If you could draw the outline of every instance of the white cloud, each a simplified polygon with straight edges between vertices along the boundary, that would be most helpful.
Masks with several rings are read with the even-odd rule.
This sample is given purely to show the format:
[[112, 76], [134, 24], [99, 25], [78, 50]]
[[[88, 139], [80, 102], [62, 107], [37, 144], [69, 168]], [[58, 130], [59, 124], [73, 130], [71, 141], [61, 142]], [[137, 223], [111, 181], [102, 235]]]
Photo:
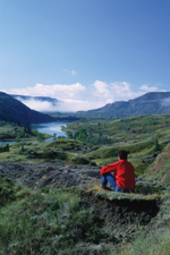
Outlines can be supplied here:
[[42, 102], [42, 101], [31, 99], [27, 100], [23, 100], [20, 98], [17, 99], [20, 100], [20, 101], [31, 109], [39, 111], [52, 111], [57, 109], [56, 105], [54, 108], [54, 105], [51, 105], [53, 104], [47, 101]]
[[102, 107], [108, 103], [112, 103], [116, 101], [127, 101], [134, 98], [141, 96], [147, 92], [154, 91], [158, 91], [158, 87], [150, 87], [146, 85], [141, 86], [137, 92], [134, 92], [132, 85], [126, 82], [119, 82], [107, 83], [103, 81], [96, 80], [91, 86], [87, 87], [79, 83], [71, 84], [72, 85], [53, 84], [51, 85], [37, 84], [33, 87], [29, 87], [18, 89], [13, 89], [9, 91], [3, 91], [12, 94], [24, 95], [35, 96], [43, 96], [48, 97], [55, 98], [61, 101], [61, 102], [54, 106], [49, 102], [41, 102], [33, 99], [29, 100], [21, 101], [25, 104], [32, 109], [40, 111], [75, 111], [95, 109]]
[[101, 103], [101, 102], [90, 101], [82, 100], [83, 101], [78, 100], [72, 101], [68, 100], [68, 101], [61, 102], [58, 106], [57, 111], [61, 111], [61, 112], [65, 111], [70, 112], [70, 111], [74, 112], [79, 111], [86, 111], [88, 110], [100, 108], [100, 107], [105, 105], [105, 102], [102, 106]]
[[47, 96], [59, 99], [62, 98], [60, 99], [76, 98], [78, 97], [80, 93], [86, 89], [85, 86], [82, 85], [78, 83], [70, 85], [62, 85], [58, 84], [50, 85], [37, 84], [33, 87], [28, 87], [20, 89], [13, 89], [9, 92], [12, 94], [24, 95], [37, 96]]
[[109, 91], [109, 85], [108, 85], [104, 82], [97, 80], [96, 80], [94, 84], [92, 85], [94, 88], [94, 90], [93, 95], [96, 97], [100, 97], [98, 98], [104, 97], [102, 98], [108, 99], [109, 96], [110, 98]]
[[140, 89], [141, 90], [148, 92], [153, 92], [158, 91], [158, 88], [156, 87], [148, 87], [148, 85], [144, 84], [146, 85], [141, 86]]
[[111, 103], [115, 101], [119, 101], [121, 100], [125, 101], [139, 96], [143, 94], [143, 92], [133, 92], [129, 83], [125, 82], [116, 82], [108, 84], [104, 83], [106, 82], [98, 81], [97, 79], [93, 85], [93, 87], [96, 89], [93, 91], [93, 95], [99, 99], [105, 99], [107, 103]]
[[[101, 107], [101, 102], [97, 102], [82, 100], [70, 100], [72, 99], [65, 100], [54, 105], [50, 102], [46, 101], [43, 102], [38, 100], [31, 99], [27, 100], [23, 100], [20, 98], [17, 99], [19, 100], [31, 109], [33, 109], [42, 112], [54, 111], [65, 112], [74, 112], [84, 110], [84, 111]], [[106, 104], [104, 103], [102, 106], [103, 106]]]

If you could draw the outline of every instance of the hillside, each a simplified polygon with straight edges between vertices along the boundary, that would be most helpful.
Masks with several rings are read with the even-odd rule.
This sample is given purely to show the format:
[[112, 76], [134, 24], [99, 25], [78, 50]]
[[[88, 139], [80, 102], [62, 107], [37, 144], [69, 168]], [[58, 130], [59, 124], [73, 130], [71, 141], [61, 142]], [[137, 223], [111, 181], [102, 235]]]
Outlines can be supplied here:
[[27, 122], [34, 123], [49, 122], [54, 121], [56, 120], [52, 117], [48, 115], [40, 113], [34, 110], [32, 110], [19, 101], [15, 99], [11, 96], [5, 93], [1, 92], [0, 93], [0, 120], [12, 122], [23, 123]]
[[[117, 255], [160, 254], [166, 255], [170, 253], [162, 253], [162, 250], [169, 249], [169, 234], [165, 240], [164, 234], [167, 234], [168, 228], [167, 223], [169, 219], [169, 201], [167, 197], [169, 193], [168, 189], [162, 187], [159, 183], [140, 178], [136, 178], [137, 187], [136, 194], [120, 193], [107, 190], [102, 190], [100, 186], [100, 167], [90, 164], [78, 164], [75, 160], [68, 164], [68, 158], [64, 159], [65, 152], [59, 153], [59, 145], [65, 151], [69, 144], [82, 145], [78, 140], [73, 141], [64, 139], [41, 144], [29, 143], [24, 145], [22, 152], [20, 147], [14, 144], [10, 146], [10, 158], [8, 152], [8, 159], [11, 159], [12, 153], [16, 156], [28, 157], [22, 163], [18, 161], [0, 163], [1, 198], [0, 209], [0, 248], [2, 254], [40, 254], [44, 255], [49, 254], [72, 255], [76, 254]], [[143, 245], [145, 249], [145, 253], [139, 252], [139, 248], [143, 251]], [[144, 194], [149, 188], [152, 193]], [[136, 253], [131, 253], [132, 248]], [[4, 152], [4, 159], [7, 152]]]
[[169, 187], [170, 185], [170, 156], [169, 158], [170, 152], [170, 144], [168, 144], [160, 155], [158, 155], [158, 156], [151, 166], [150, 165], [149, 170], [147, 176], [151, 176], [152, 178], [153, 179], [158, 181], [164, 185], [165, 186]]
[[127, 102], [123, 101], [119, 101], [111, 104], [107, 104], [107, 105], [101, 108], [95, 110], [85, 111], [79, 111], [76, 113], [80, 116], [86, 116], [91, 117], [89, 116], [108, 117], [126, 117], [135, 115], [150, 114], [159, 114], [170, 113], [170, 92], [151, 92], [132, 100], [130, 100]]
[[[0, 192], [1, 196], [0, 209], [0, 249], [2, 254], [31, 254], [72, 255], [76, 254], [101, 255], [130, 255], [149, 254], [168, 255], [170, 234], [169, 222], [170, 216], [169, 169], [170, 136], [169, 132], [170, 122], [170, 114], [163, 115], [146, 115], [131, 117], [115, 120], [90, 120], [69, 123], [70, 135], [73, 139], [59, 139], [47, 142], [28, 142], [9, 144], [9, 151], [0, 151], [0, 179], [1, 183]], [[103, 190], [100, 186], [101, 177], [99, 173], [102, 166], [117, 160], [117, 152], [122, 149], [126, 149], [129, 153], [128, 158], [135, 168], [136, 178], [136, 193], [119, 193], [109, 190]], [[106, 136], [111, 139], [109, 144]]]

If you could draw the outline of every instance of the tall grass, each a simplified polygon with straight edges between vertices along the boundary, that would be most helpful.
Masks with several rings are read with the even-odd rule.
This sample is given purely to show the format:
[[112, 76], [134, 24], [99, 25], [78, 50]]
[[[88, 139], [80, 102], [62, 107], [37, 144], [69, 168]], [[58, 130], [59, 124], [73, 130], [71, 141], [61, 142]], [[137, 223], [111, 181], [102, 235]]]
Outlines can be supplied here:
[[22, 199], [3, 206], [0, 211], [0, 246], [1, 254], [19, 254], [23, 255], [28, 254], [57, 254], [60, 250], [72, 248], [80, 242], [92, 242], [97, 243], [107, 235], [102, 232], [99, 226], [100, 220], [98, 216], [92, 213], [92, 209], [87, 207], [80, 201], [80, 197], [75, 189], [69, 190], [56, 190], [44, 189], [39, 192], [30, 193], [28, 196]]
[[127, 244], [124, 249], [120, 251], [115, 253], [116, 252], [110, 252], [110, 255], [169, 255], [170, 253], [170, 228], [162, 228], [162, 230], [157, 231], [157, 232], [149, 237], [145, 238], [144, 237], [142, 238], [140, 237], [136, 239], [134, 243], [130, 244]]

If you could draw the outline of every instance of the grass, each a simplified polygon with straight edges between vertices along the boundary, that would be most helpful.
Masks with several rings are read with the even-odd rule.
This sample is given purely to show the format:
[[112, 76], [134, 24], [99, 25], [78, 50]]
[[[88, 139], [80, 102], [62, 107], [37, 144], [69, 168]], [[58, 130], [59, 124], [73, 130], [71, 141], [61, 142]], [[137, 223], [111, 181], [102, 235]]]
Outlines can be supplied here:
[[[44, 188], [40, 190], [34, 191], [27, 189], [7, 178], [0, 176], [0, 254], [11, 254], [23, 255], [28, 254], [32, 255], [37, 254], [47, 255], [60, 254], [83, 254], [82, 249], [86, 246], [94, 246], [104, 242], [109, 250], [109, 233], [102, 228], [103, 220], [97, 213], [94, 213], [95, 204], [90, 206], [86, 203], [82, 201], [81, 191], [76, 188], [59, 190], [48, 188]], [[117, 154], [118, 150], [125, 149], [129, 152], [129, 160], [134, 166], [136, 171], [136, 175], [140, 176], [149, 172], [149, 167], [152, 161], [152, 156], [154, 152], [155, 141], [156, 137], [163, 149], [170, 140], [169, 130], [170, 122], [170, 115], [162, 115], [160, 116], [139, 116], [126, 118], [114, 121], [106, 121], [102, 120], [70, 123], [68, 126], [70, 130], [75, 131], [79, 128], [87, 128], [92, 127], [95, 134], [102, 130], [104, 135], [108, 135], [114, 139], [114, 143], [110, 145], [98, 146], [94, 148], [90, 145], [77, 140], [69, 139], [62, 139], [50, 142], [24, 143], [24, 151], [22, 151], [22, 144], [16, 143], [10, 146], [10, 152], [6, 152], [0, 153], [0, 162], [29, 162], [33, 163], [47, 161], [53, 161], [62, 160], [63, 162], [69, 162], [77, 158], [78, 162], [82, 158], [96, 162], [100, 166], [105, 165], [112, 162], [117, 161]], [[165, 194], [156, 193], [147, 197], [139, 194], [137, 199], [153, 199], [161, 198], [162, 203], [160, 207], [161, 213], [159, 216], [164, 223], [163, 227], [158, 227], [155, 232], [152, 228], [145, 237], [142, 233], [133, 242], [124, 244], [120, 250], [116, 251], [117, 246], [112, 244], [110, 254], [107, 249], [101, 254], [107, 254], [111, 255], [115, 254], [126, 255], [154, 254], [169, 255], [170, 245], [170, 228], [169, 224], [170, 216], [170, 191]], [[100, 202], [101, 208], [108, 193], [98, 188], [98, 195], [96, 199], [102, 199]], [[161, 176], [168, 170], [170, 163], [167, 159], [167, 163], [155, 175], [155, 179]], [[136, 199], [134, 194], [123, 196], [129, 199]], [[110, 201], [115, 200], [115, 194], [110, 194]], [[85, 152], [88, 146], [92, 150], [88, 153]], [[35, 152], [40, 156], [36, 157], [31, 156]], [[0, 132], [4, 132], [6, 127], [1, 127], [4, 128]], [[78, 150], [79, 156], [75, 155]], [[64, 159], [60, 155], [65, 155]]]
[[[157, 138], [162, 151], [170, 139], [169, 131], [170, 121], [170, 114], [164, 115], [155, 115], [151, 116], [145, 115], [130, 117], [116, 120], [106, 119], [108, 120], [100, 119], [95, 120], [88, 119], [82, 121], [69, 123], [66, 130], [70, 129], [73, 132], [77, 131], [80, 127], [86, 129], [87, 134], [97, 135], [102, 134], [102, 136], [109, 136], [115, 143], [102, 145], [96, 145], [94, 146], [88, 143], [73, 139], [59, 139], [55, 141], [42, 143], [37, 142], [24, 144], [25, 153], [21, 153], [21, 147], [20, 143], [12, 145], [10, 145], [10, 153], [0, 153], [0, 162], [37, 162], [61, 160], [63, 161], [70, 162], [78, 155], [78, 156], [94, 162], [98, 165], [101, 166], [117, 161], [117, 152], [122, 149], [126, 149], [129, 153], [129, 161], [134, 164], [137, 177], [138, 176], [143, 175], [147, 170], [148, 166], [152, 163], [150, 159], [146, 160], [154, 154], [155, 142]], [[31, 154], [37, 152], [40, 156], [35, 157]], [[29, 153], [30, 150], [34, 151]], [[41, 157], [40, 154], [44, 154]]]
[[[49, 149], [48, 146], [50, 142], [27, 142], [25, 143], [19, 143], [11, 144], [10, 147], [10, 151], [8, 152], [0, 153], [0, 162], [41, 162], [45, 160], [64, 159], [66, 160], [67, 159], [69, 158], [69, 154], [65, 153], [61, 150], [53, 149]], [[75, 156], [70, 156], [73, 157]]]
[[[113, 245], [114, 252], [109, 253], [109, 246], [106, 245], [111, 235], [112, 234], [102, 227], [103, 223], [103, 218], [95, 210], [96, 203], [89, 204], [82, 200], [82, 192], [79, 188], [61, 189], [54, 189], [47, 187], [33, 191], [29, 190], [18, 184], [14, 183], [11, 179], [1, 176], [1, 189], [0, 226], [0, 254], [15, 254], [20, 255], [31, 254], [41, 254], [45, 255], [62, 254], [81, 254], [85, 246], [90, 247], [92, 251], [95, 246], [101, 243], [105, 243], [105, 249], [102, 254], [116, 254], [115, 245], [111, 241], [108, 245]], [[165, 221], [167, 225], [163, 234], [158, 228], [156, 233], [149, 235], [146, 239], [142, 236], [137, 238], [133, 243], [127, 243], [126, 249], [122, 249], [117, 254], [125, 255], [134, 254], [161, 254], [166, 255], [168, 251], [170, 232], [168, 222], [170, 218], [169, 209], [170, 211], [170, 194], [168, 191], [162, 198], [161, 212], [166, 216]], [[95, 196], [98, 198], [99, 208], [101, 208], [106, 195], [110, 201], [117, 199], [133, 200], [137, 199], [141, 201], [145, 199], [154, 200], [159, 198], [159, 194], [155, 194], [146, 196], [140, 195], [135, 197], [135, 194], [124, 194], [123, 198], [116, 198], [118, 194], [115, 192], [111, 193], [106, 191], [102, 192], [101, 188], [97, 184], [93, 187], [89, 187], [87, 192], [92, 196], [91, 192], [98, 191], [100, 196]], [[155, 253], [158, 249], [159, 253]]]
[[[37, 135], [40, 134], [37, 130], [33, 130], [33, 128], [29, 133], [24, 131], [24, 127], [18, 126], [17, 124], [4, 122], [0, 121], [0, 139], [2, 142], [7, 141], [9, 141], [14, 142], [18, 140], [21, 141], [37, 140]], [[51, 136], [52, 135], [46, 134], [42, 134], [44, 139], [50, 138]]]
[[53, 190], [46, 188], [36, 192], [31, 192], [21, 199], [14, 202], [8, 203], [1, 208], [0, 213], [0, 246], [1, 254], [55, 254], [58, 252], [72, 248], [80, 242], [92, 242], [97, 243], [108, 234], [102, 232], [99, 226], [100, 218], [95, 214], [90, 212], [94, 209], [86, 207], [80, 202], [80, 197], [76, 191], [76, 189], [64, 190]]
[[125, 249], [124, 249], [120, 252], [112, 253], [111, 251], [109, 255], [144, 255], [142, 254], [151, 255], [169, 255], [170, 245], [170, 228], [166, 229], [161, 230], [163, 231], [159, 231], [155, 234], [153, 234], [148, 238], [137, 238], [134, 243], [130, 244], [127, 244]]
[[[8, 192], [8, 198], [4, 204], [0, 207], [0, 254], [15, 254], [19, 255], [32, 254], [42, 254], [46, 255], [61, 254], [82, 254], [82, 250], [86, 245], [93, 250], [94, 246], [101, 243], [105, 243], [111, 233], [105, 231], [102, 227], [103, 218], [94, 212], [95, 204], [88, 206], [82, 200], [80, 191], [76, 188], [66, 189], [61, 190], [53, 189], [47, 187], [37, 191], [25, 190], [25, 188], [12, 182], [10, 185], [12, 191], [13, 197], [10, 196], [10, 192]], [[156, 233], [150, 234], [147, 238], [139, 237], [131, 243], [126, 243], [126, 248], [116, 252], [116, 245], [111, 247], [115, 251], [109, 253], [109, 246], [105, 245], [105, 249], [102, 254], [110, 255], [117, 254], [123, 255], [138, 254], [158, 254], [167, 255], [169, 250], [170, 230], [167, 222], [167, 226], [163, 233], [159, 228]], [[170, 203], [168, 204], [169, 195], [167, 193], [162, 210], [169, 212]], [[9, 181], [9, 180], [4, 178], [1, 182], [5, 188]], [[169, 213], [166, 219], [168, 223], [170, 217]], [[149, 199], [155, 199], [152, 195]], [[100, 189], [97, 185], [95, 189]], [[91, 193], [91, 188], [87, 191]], [[112, 200], [110, 192], [110, 200]], [[129, 194], [128, 196], [135, 196]]]

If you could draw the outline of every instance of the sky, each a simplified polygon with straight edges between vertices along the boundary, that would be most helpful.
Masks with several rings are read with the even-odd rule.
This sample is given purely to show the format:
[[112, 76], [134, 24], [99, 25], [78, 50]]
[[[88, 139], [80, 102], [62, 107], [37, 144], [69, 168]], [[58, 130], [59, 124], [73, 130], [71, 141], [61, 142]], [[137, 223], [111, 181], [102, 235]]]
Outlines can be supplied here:
[[10, 94], [37, 96], [47, 96], [58, 99], [61, 103], [55, 106], [47, 102], [39, 103], [33, 100], [23, 102], [33, 109], [41, 111], [74, 111], [95, 109], [116, 101], [127, 101], [153, 91], [169, 91], [170, 69], [170, 1], [151, 0], [49, 0], [0, 0], [0, 91]]

